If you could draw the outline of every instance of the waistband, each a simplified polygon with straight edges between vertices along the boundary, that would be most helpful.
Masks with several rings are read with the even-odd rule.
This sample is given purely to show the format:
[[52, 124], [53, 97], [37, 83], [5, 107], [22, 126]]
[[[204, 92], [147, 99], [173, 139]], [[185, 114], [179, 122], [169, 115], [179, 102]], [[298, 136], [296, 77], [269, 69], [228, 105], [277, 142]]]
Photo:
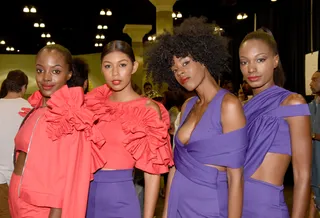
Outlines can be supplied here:
[[128, 169], [124, 170], [101, 170], [97, 171], [94, 175], [94, 180], [95, 182], [108, 183], [118, 182], [133, 181], [133, 169]]
[[279, 205], [283, 204], [285, 202], [284, 197], [284, 192], [283, 194], [284, 187], [283, 185], [279, 186], [266, 182], [251, 178], [250, 178], [246, 180], [245, 181], [244, 187], [245, 195], [252, 200], [260, 202], [267, 202]]

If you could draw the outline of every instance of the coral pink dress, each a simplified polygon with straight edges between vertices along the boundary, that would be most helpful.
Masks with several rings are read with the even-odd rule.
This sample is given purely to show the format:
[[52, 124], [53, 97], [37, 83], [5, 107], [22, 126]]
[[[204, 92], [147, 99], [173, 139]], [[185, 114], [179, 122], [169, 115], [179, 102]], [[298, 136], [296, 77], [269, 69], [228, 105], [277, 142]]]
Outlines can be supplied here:
[[16, 147], [17, 152], [26, 152], [27, 156], [21, 177], [13, 174], [13, 181], [10, 185], [9, 201], [12, 218], [25, 217], [41, 218], [47, 217], [50, 212], [50, 208], [62, 208], [62, 218], [69, 218], [75, 217], [80, 218], [85, 216], [90, 179], [93, 178], [93, 173], [103, 166], [105, 159], [98, 153], [105, 141], [103, 137], [94, 125], [98, 117], [84, 107], [84, 95], [81, 87], [70, 88], [64, 86], [53, 94], [47, 102], [47, 107], [41, 107], [43, 99], [39, 91], [33, 94], [29, 99], [30, 104], [35, 108], [20, 129], [15, 139]]

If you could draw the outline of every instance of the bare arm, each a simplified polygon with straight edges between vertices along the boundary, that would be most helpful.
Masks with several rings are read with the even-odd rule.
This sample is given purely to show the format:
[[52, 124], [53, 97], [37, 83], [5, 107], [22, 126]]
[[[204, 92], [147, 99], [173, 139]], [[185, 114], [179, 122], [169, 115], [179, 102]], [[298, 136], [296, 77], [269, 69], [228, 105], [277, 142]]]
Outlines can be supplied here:
[[[306, 215], [309, 204], [310, 192], [310, 180], [311, 168], [312, 150], [312, 146], [310, 124], [310, 120], [309, 116], [297, 116], [285, 118], [289, 125], [292, 147], [292, 159], [294, 179], [293, 203], [292, 214], [292, 218], [298, 218], [305, 217]], [[286, 105], [302, 104], [306, 103], [302, 96], [297, 94], [293, 94], [286, 99]]]
[[57, 208], [51, 208], [50, 211], [49, 218], [61, 218], [62, 210], [63, 209]]
[[165, 198], [163, 213], [163, 216], [161, 217], [165, 218], [167, 217], [168, 209], [168, 201], [169, 199], [171, 186], [172, 182], [176, 169], [174, 166], [172, 168], [171, 166], [169, 173], [167, 181], [166, 191]]
[[158, 197], [160, 185], [160, 175], [156, 175], [147, 173], [145, 171], [144, 175], [145, 185], [145, 191], [144, 210], [144, 218], [152, 218], [154, 217], [154, 213]]
[[[228, 186], [228, 218], [241, 218], [242, 214], [243, 198], [243, 168], [231, 169], [233, 168], [227, 168]], [[229, 94], [227, 94], [224, 99], [222, 105], [221, 120], [224, 133], [230, 132], [239, 129], [243, 128], [246, 124], [246, 120], [244, 114], [241, 103], [237, 98]]]

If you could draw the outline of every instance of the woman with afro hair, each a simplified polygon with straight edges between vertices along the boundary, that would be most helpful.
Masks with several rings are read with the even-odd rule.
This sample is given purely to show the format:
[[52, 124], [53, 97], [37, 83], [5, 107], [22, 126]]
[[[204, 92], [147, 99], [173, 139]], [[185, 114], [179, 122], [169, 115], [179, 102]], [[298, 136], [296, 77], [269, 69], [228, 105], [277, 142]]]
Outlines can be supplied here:
[[187, 100], [182, 107], [180, 125], [176, 133], [174, 155], [175, 166], [170, 169], [168, 180], [166, 198], [163, 217], [172, 218], [198, 218], [202, 217], [219, 218], [240, 218], [242, 211], [243, 185], [243, 165], [247, 146], [246, 121], [241, 104], [237, 98], [227, 91], [219, 87], [216, 80], [222, 73], [229, 71], [229, 56], [225, 40], [221, 36], [215, 35], [212, 25], [206, 23], [206, 18], [188, 18], [180, 26], [174, 29], [173, 34], [165, 33], [159, 37], [152, 47], [146, 52], [146, 61], [148, 76], [152, 76], [153, 82], [158, 83], [167, 82], [170, 87], [182, 87], [189, 91], [195, 91], [198, 95]]

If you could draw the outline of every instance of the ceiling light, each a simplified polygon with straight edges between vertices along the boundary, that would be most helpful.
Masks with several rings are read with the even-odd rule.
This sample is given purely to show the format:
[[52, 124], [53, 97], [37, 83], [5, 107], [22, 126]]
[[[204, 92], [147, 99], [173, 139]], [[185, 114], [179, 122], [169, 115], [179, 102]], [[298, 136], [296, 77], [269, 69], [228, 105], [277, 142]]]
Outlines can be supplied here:
[[7, 47], [6, 50], [9, 51], [10, 51], [10, 47]]
[[31, 13], [36, 13], [37, 11], [35, 7], [32, 7], [30, 10]]
[[10, 51], [14, 51], [15, 49], [12, 47], [11, 46]]
[[112, 14], [111, 10], [108, 9], [106, 13], [107, 16], [111, 16]]
[[1, 39], [0, 44], [4, 45], [6, 43], [4, 42], [6, 41], [2, 40]]
[[17, 50], [17, 52], [20, 52], [20, 50]]
[[152, 39], [153, 41], [156, 40], [156, 36], [153, 36]]
[[182, 18], [182, 14], [179, 12], [178, 11], [177, 18]]
[[148, 39], [148, 41], [151, 41], [152, 40], [152, 36], [149, 36]]
[[99, 43], [99, 47], [102, 47], [104, 45], [101, 43]]
[[105, 39], [105, 36], [103, 35], [100, 36], [101, 39]]
[[101, 10], [100, 13], [100, 15], [105, 15], [106, 14], [104, 10]]
[[245, 19], [249, 16], [248, 15], [244, 13], [242, 18]]
[[172, 18], [176, 18], [177, 17], [176, 13], [173, 12], [172, 14]]
[[42, 35], [41, 33], [41, 37], [44, 38], [47, 36], [43, 33]]
[[55, 42], [51, 42], [51, 44], [55, 44]]
[[271, 2], [276, 2], [278, 0], [271, 0]]
[[45, 44], [50, 45], [51, 45], [51, 42], [49, 41]]
[[34, 27], [38, 28], [39, 27], [39, 23], [34, 23]]
[[97, 43], [95, 43], [95, 47], [98, 47], [100, 45]]
[[98, 25], [97, 28], [98, 29], [102, 29], [102, 25]]
[[223, 28], [218, 29], [221, 31], [223, 31]]
[[104, 24], [103, 29], [108, 29], [108, 27], [109, 26], [105, 25]]
[[41, 28], [44, 28], [45, 26], [44, 22], [43, 24], [42, 22], [40, 25]]
[[46, 37], [49, 38], [52, 36], [48, 33], [47, 35], [46, 33]]
[[96, 35], [96, 39], [100, 39], [100, 35]]
[[26, 5], [23, 9], [24, 14], [25, 13], [29, 13], [29, 9]]
[[242, 20], [243, 18], [244, 17], [240, 14], [238, 14], [237, 17], [238, 20]]

